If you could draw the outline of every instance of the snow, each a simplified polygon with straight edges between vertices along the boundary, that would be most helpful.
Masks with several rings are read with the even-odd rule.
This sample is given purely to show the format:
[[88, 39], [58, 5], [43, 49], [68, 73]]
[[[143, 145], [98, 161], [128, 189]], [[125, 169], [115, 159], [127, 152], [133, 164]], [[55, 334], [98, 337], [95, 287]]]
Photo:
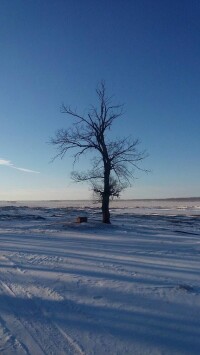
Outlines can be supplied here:
[[[139, 354], [181, 354], [200, 354], [200, 348], [200, 200], [193, 201], [141, 201], [119, 201], [111, 204], [112, 225], [103, 225], [100, 221], [100, 207], [88, 201], [74, 202], [70, 201], [1, 202], [0, 207], [0, 353], [5, 354], [29, 354], [33, 355], [48, 354]], [[78, 224], [74, 222], [77, 216], [88, 216], [88, 223]]]

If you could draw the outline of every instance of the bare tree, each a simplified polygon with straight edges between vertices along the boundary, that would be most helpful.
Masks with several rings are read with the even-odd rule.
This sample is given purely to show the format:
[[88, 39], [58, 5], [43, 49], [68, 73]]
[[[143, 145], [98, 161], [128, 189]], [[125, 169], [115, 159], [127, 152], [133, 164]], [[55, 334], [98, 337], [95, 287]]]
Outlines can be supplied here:
[[123, 189], [129, 186], [134, 176], [135, 169], [145, 170], [139, 167], [139, 163], [148, 155], [143, 151], [138, 151], [138, 147], [139, 141], [130, 137], [113, 139], [109, 138], [109, 132], [114, 121], [122, 116], [123, 112], [123, 105], [112, 105], [112, 98], [106, 96], [105, 84], [103, 81], [96, 90], [99, 105], [98, 107], [92, 106], [86, 115], [81, 115], [67, 106], [63, 105], [60, 111], [72, 117], [73, 121], [71, 128], [58, 130], [54, 138], [51, 139], [51, 143], [57, 147], [58, 151], [57, 157], [63, 158], [69, 150], [74, 150], [74, 164], [83, 154], [91, 152], [96, 153], [91, 160], [91, 169], [85, 172], [72, 171], [72, 179], [77, 182], [81, 182], [86, 181], [90, 183], [93, 191], [101, 201], [102, 205], [102, 219], [103, 223], [110, 223], [109, 203], [111, 198], [118, 197]]

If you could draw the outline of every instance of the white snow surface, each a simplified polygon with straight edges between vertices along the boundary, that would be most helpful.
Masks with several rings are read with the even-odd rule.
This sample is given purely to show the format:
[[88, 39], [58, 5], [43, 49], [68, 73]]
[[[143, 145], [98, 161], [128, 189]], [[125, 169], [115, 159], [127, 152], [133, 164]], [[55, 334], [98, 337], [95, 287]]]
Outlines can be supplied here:
[[[101, 354], [122, 354], [141, 355], [174, 354], [187, 355], [200, 354], [200, 200], [189, 201], [119, 201], [111, 205], [112, 225], [101, 224], [101, 211], [99, 206], [86, 201], [75, 202], [71, 201], [0, 202], [0, 354], [20, 354], [36, 355], [45, 354], [76, 354], [80, 355]], [[78, 216], [88, 216], [88, 223], [78, 224], [74, 222]]]

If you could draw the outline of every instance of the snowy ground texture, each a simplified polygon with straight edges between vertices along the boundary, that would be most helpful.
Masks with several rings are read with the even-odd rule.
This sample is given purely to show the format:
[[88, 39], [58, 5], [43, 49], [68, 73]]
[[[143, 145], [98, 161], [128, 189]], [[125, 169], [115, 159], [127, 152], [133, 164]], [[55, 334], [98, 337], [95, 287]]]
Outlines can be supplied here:
[[[129, 354], [134, 355], [153, 354], [176, 354], [185, 355], [200, 354], [200, 200], [195, 201], [141, 202], [122, 201], [112, 205], [112, 225], [102, 225], [100, 221], [100, 209], [88, 202], [69, 202], [1, 203], [0, 208], [0, 354], [29, 354], [33, 355], [48, 354], [101, 354]], [[88, 216], [88, 223], [78, 224], [74, 223], [76, 216]]]

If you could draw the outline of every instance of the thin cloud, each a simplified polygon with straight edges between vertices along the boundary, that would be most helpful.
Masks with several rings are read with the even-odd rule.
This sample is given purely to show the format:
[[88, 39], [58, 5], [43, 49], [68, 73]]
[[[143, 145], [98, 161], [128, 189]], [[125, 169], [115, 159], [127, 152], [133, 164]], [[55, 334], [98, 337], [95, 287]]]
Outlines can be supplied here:
[[36, 173], [36, 174], [40, 173], [40, 172], [24, 168], [17, 167], [12, 163], [11, 162], [11, 161], [3, 159], [0, 159], [0, 165], [5, 166], [21, 171], [28, 173]]
[[29, 173], [38, 173], [36, 174], [41, 173], [33, 170], [22, 168], [14, 167], [15, 169]]
[[14, 164], [10, 164], [12, 163], [8, 160], [0, 159], [0, 165], [12, 166]]

